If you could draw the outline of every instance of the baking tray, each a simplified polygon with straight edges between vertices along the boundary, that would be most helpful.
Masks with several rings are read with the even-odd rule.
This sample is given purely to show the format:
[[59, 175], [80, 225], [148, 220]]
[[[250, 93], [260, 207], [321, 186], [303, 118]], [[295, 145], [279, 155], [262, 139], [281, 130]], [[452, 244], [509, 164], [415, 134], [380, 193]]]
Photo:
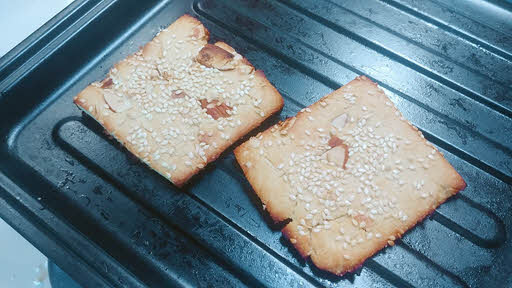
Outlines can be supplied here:
[[[284, 1], [199, 0], [195, 1], [92, 0], [75, 2], [0, 60], [0, 216], [85, 287], [163, 287], [178, 286], [211, 287], [265, 286], [274, 287], [389, 287], [503, 287], [512, 285], [512, 117], [512, 10], [509, 2], [470, 0], [453, 2], [448, 0]], [[264, 211], [238, 167], [230, 149], [191, 181], [184, 189], [178, 189], [143, 165], [103, 132], [99, 125], [75, 108], [71, 99], [89, 83], [102, 78], [112, 65], [136, 50], [184, 13], [198, 17], [210, 31], [213, 40], [222, 39], [246, 56], [256, 67], [263, 70], [285, 99], [285, 109], [251, 134], [291, 115], [360, 74], [364, 74], [379, 84], [408, 119], [422, 130], [427, 139], [436, 145], [467, 182], [468, 187], [445, 204], [391, 247], [379, 252], [354, 273], [339, 277], [320, 271], [299, 256]]]

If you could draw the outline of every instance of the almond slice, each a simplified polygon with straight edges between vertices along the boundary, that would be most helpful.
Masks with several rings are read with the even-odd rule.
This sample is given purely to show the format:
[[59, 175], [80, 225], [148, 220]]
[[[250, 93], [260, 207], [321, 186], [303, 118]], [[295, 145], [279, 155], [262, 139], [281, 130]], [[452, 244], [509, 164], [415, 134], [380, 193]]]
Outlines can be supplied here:
[[206, 113], [211, 116], [215, 121], [219, 118], [224, 118], [232, 116], [226, 111], [228, 111], [232, 110], [232, 108], [224, 103], [220, 103], [220, 105], [218, 100], [212, 100], [210, 103], [209, 101], [205, 99], [201, 99], [200, 101], [202, 109], [207, 109]]
[[348, 117], [346, 113], [345, 113], [338, 116], [331, 121], [331, 124], [339, 130], [341, 131], [344, 127], [345, 127], [346, 123]]
[[191, 36], [198, 40], [201, 40], [206, 38], [208, 34], [208, 32], [202, 25], [198, 25], [192, 29], [192, 34]]
[[113, 85], [113, 81], [110, 77], [105, 79], [101, 82], [101, 88], [108, 88]]
[[103, 96], [105, 101], [113, 111], [119, 113], [130, 109], [132, 106], [129, 100], [128, 99], [124, 99], [121, 97], [109, 91], [103, 91]]
[[280, 132], [282, 135], [286, 135], [288, 133], [289, 129], [291, 129], [295, 123], [296, 119], [296, 117], [291, 117], [293, 118], [290, 118], [285, 121], [279, 123], [280, 131]]
[[199, 52], [196, 58], [197, 62], [207, 67], [214, 68], [222, 71], [233, 70], [235, 67], [234, 55], [223, 49], [215, 45], [210, 44], [206, 44]]
[[[243, 58], [242, 58], [239, 63], [242, 63], [238, 66], [238, 70], [240, 74], [244, 74], [248, 75], [254, 72], [255, 70], [255, 69], [252, 65], [247, 59]], [[237, 59], [235, 55], [235, 60], [237, 60]]]
[[174, 90], [176, 91], [172, 91], [172, 93], [171, 98], [176, 99], [183, 98], [188, 95], [182, 90]]
[[335, 136], [331, 136], [331, 138], [329, 140], [328, 145], [331, 147], [333, 147], [345, 145], [343, 141], [339, 138]]
[[326, 152], [326, 156], [328, 161], [336, 164], [342, 166], [343, 169], [346, 169], [346, 164], [349, 158], [348, 147], [341, 139], [335, 136], [332, 136], [328, 143], [328, 145], [332, 148]]

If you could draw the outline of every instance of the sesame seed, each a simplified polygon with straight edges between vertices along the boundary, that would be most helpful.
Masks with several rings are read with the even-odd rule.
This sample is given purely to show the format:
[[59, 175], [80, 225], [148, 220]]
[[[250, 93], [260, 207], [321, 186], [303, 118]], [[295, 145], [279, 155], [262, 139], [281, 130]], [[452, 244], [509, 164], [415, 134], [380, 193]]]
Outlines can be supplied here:
[[[298, 231], [301, 236], [339, 226], [338, 209], [351, 210], [350, 216], [367, 215], [366, 222], [350, 218], [360, 234], [347, 230], [352, 238], [344, 241], [345, 231], [341, 227], [334, 237], [344, 249], [362, 242], [376, 237], [375, 232], [367, 232], [358, 228], [366, 228], [372, 219], [378, 222], [401, 208], [398, 202], [392, 203], [391, 198], [384, 189], [380, 190], [376, 182], [380, 182], [380, 167], [384, 172], [382, 176], [393, 175], [395, 169], [402, 179], [405, 171], [392, 164], [396, 160], [395, 156], [404, 139], [380, 131], [381, 122], [374, 123], [371, 112], [361, 117], [348, 116], [350, 122], [358, 125], [349, 125], [352, 130], [340, 132], [325, 128], [310, 128], [303, 133], [309, 136], [316, 134], [313, 140], [296, 135], [296, 142], [288, 130], [274, 130], [270, 138], [264, 138], [260, 135], [253, 138], [250, 145], [255, 149], [255, 156], [269, 153], [268, 157], [275, 156], [262, 148], [272, 146], [272, 140], [281, 151], [286, 152], [286, 145], [293, 142], [305, 148], [294, 154], [278, 155], [276, 167], [280, 176], [293, 190], [287, 196], [303, 210], [302, 219], [293, 219], [299, 222]], [[158, 77], [159, 73], [154, 76], [137, 67], [136, 72], [130, 76], [141, 80], [134, 80], [139, 86], [137, 91], [126, 90], [122, 95], [135, 95], [132, 99], [145, 111], [144, 115], [152, 115], [165, 118], [163, 124], [165, 131], [157, 129], [154, 134], [148, 132], [148, 137], [138, 136], [142, 131], [133, 130], [129, 133], [135, 147], [143, 146], [143, 153], [147, 153], [151, 159], [158, 160], [165, 159], [170, 162], [182, 163], [187, 159], [201, 158], [205, 163], [211, 156], [208, 152], [218, 145], [206, 139], [205, 135], [212, 137], [214, 133], [203, 128], [203, 121], [207, 121], [207, 127], [213, 127], [217, 138], [228, 139], [231, 128], [242, 125], [239, 107], [244, 105], [264, 117], [264, 112], [260, 109], [262, 101], [249, 94], [255, 82], [249, 80], [255, 76], [250, 74], [244, 81], [233, 81], [226, 78], [218, 69], [197, 65], [193, 59], [196, 51], [184, 51], [186, 45], [177, 45], [178, 54], [189, 57], [174, 67], [170, 67], [163, 58], [156, 68], [161, 73], [169, 74], [154, 86], [159, 92], [145, 92], [146, 87], [142, 85], [145, 76]], [[349, 158], [346, 167], [330, 166], [324, 153], [329, 149], [328, 140], [331, 135], [336, 135], [350, 148], [348, 152]], [[202, 110], [199, 99], [217, 100], [233, 108], [228, 113], [231, 117], [214, 119]], [[148, 146], [153, 143], [161, 147], [196, 147], [191, 153], [176, 151], [171, 161], [164, 152]], [[344, 93], [346, 103], [354, 103], [357, 98], [352, 93]], [[354, 191], [344, 191], [342, 187], [347, 185], [353, 181], [357, 182]], [[310, 122], [320, 119], [315, 115], [305, 114]], [[391, 184], [404, 182], [396, 176]], [[319, 105], [326, 107], [328, 103], [320, 99]], [[305, 107], [302, 112], [312, 113], [311, 109]], [[156, 70], [152, 63], [146, 70]], [[194, 167], [204, 167], [204, 164], [194, 163]], [[251, 162], [246, 162], [245, 167], [252, 168]], [[369, 111], [367, 106], [359, 106], [364, 111]], [[183, 98], [176, 98], [179, 89]], [[294, 238], [290, 238], [292, 244], [298, 241]], [[174, 40], [171, 45], [179, 44]], [[408, 162], [402, 166], [407, 167], [410, 163]], [[411, 179], [407, 184], [411, 183], [416, 179]], [[180, 163], [180, 170], [185, 168]], [[402, 214], [400, 220], [407, 216]], [[209, 96], [210, 90], [215, 92]], [[389, 106], [394, 106], [388, 100]], [[428, 160], [424, 155], [418, 155]]]

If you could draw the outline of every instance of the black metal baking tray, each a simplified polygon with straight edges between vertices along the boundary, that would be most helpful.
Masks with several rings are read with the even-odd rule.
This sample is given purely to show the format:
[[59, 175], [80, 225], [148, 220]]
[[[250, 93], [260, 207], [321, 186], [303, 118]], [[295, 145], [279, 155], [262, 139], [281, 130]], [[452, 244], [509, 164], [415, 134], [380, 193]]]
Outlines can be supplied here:
[[[86, 287], [167, 287], [174, 286], [227, 287], [250, 286], [291, 287], [327, 286], [334, 287], [410, 287], [503, 287], [512, 285], [512, 119], [512, 9], [508, 2], [474, 0], [453, 2], [448, 0], [286, 1], [198, 0], [194, 2], [175, 0], [134, 1], [92, 0], [76, 1], [0, 61], [0, 216]], [[366, 262], [361, 269], [339, 278], [323, 272], [300, 257], [270, 221], [238, 167], [230, 149], [180, 191], [142, 164], [103, 133], [99, 125], [81, 113], [72, 103], [72, 97], [91, 82], [102, 78], [113, 64], [127, 56], [184, 13], [198, 17], [208, 28], [213, 39], [223, 39], [243, 54], [258, 68], [263, 70], [285, 98], [285, 106], [280, 115], [268, 120], [258, 131], [296, 112], [360, 74], [364, 74], [380, 84], [403, 113], [442, 151], [468, 184], [467, 189], [443, 205], [430, 217], [409, 232], [393, 247], [387, 248]]]

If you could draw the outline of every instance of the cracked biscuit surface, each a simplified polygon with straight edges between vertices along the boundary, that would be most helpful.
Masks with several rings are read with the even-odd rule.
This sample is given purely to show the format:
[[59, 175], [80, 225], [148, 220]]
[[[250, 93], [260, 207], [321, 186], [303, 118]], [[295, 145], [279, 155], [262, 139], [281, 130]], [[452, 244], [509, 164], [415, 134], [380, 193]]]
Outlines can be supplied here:
[[95, 119], [113, 136], [131, 152], [152, 168], [178, 186], [182, 186], [186, 181], [242, 136], [257, 126], [267, 117], [281, 109], [283, 101], [281, 96], [265, 77], [262, 71], [257, 70], [230, 46], [222, 42], [208, 44], [209, 33], [199, 20], [185, 14], [167, 28], [162, 31], [139, 51], [123, 60], [114, 66], [103, 81], [93, 83], [80, 92], [74, 99], [76, 105]]
[[290, 221], [281, 231], [304, 257], [309, 257], [318, 268], [340, 275], [358, 268], [368, 257], [388, 245], [394, 245], [394, 241], [420, 221], [448, 198], [466, 187], [465, 182], [434, 146], [425, 140], [421, 132], [402, 116], [382, 90], [373, 82], [364, 76], [359, 76], [348, 84], [324, 97], [309, 107], [301, 110], [296, 116], [279, 123], [245, 142], [235, 150], [236, 158], [254, 190], [275, 222]]

